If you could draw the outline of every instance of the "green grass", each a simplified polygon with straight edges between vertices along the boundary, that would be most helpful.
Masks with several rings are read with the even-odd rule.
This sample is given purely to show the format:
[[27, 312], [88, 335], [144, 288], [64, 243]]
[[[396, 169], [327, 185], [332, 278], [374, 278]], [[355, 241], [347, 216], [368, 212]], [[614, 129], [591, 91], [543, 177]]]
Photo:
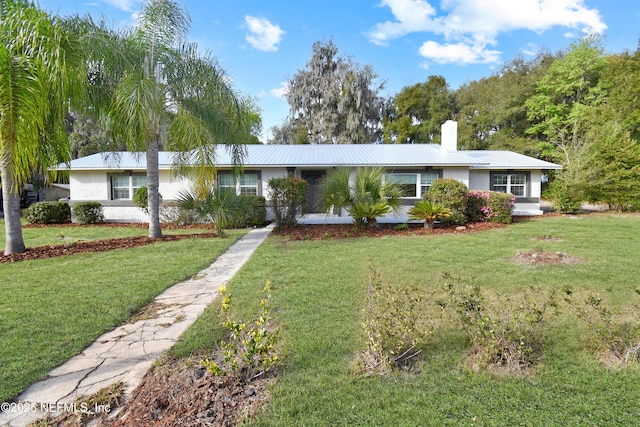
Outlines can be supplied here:
[[[256, 311], [264, 280], [272, 280], [272, 315], [283, 326], [282, 365], [271, 391], [272, 400], [249, 425], [264, 426], [374, 425], [378, 426], [451, 425], [508, 426], [636, 425], [640, 415], [640, 367], [609, 368], [585, 350], [585, 328], [568, 315], [558, 317], [546, 338], [543, 362], [529, 375], [500, 375], [472, 372], [465, 364], [466, 343], [461, 332], [446, 326], [437, 331], [421, 360], [418, 374], [364, 377], [355, 370], [357, 354], [365, 348], [359, 321], [371, 266], [387, 281], [399, 285], [417, 285], [426, 294], [440, 286], [443, 272], [469, 277], [492, 293], [518, 293], [530, 285], [561, 290], [568, 285], [578, 292], [597, 292], [609, 298], [616, 308], [626, 308], [640, 283], [640, 216], [595, 215], [586, 217], [552, 217], [517, 223], [504, 229], [478, 233], [312, 242], [288, 242], [277, 236], [270, 237], [228, 286], [243, 316]], [[216, 324], [216, 303], [196, 323], [172, 352], [180, 356], [213, 347], [222, 332]], [[579, 265], [517, 265], [511, 260], [517, 253], [536, 250], [559, 251], [580, 258]], [[555, 243], [535, 239], [546, 234], [562, 240]]]
[[[245, 231], [229, 231], [227, 238], [193, 239], [158, 243], [136, 248], [21, 262], [10, 264], [0, 264], [0, 352], [0, 402], [10, 399], [53, 368], [79, 352], [104, 332], [116, 327], [169, 286], [187, 278], [208, 265], [240, 237]], [[25, 229], [27, 245], [56, 238], [61, 233], [95, 239], [107, 237], [144, 234], [145, 230], [98, 227], [70, 228]]]

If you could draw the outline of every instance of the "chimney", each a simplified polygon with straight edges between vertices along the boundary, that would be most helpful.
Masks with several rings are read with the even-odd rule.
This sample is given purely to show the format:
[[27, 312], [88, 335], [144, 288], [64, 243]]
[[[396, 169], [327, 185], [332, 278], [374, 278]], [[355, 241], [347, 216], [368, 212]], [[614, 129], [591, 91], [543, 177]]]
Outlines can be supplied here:
[[447, 120], [441, 127], [441, 150], [443, 153], [450, 152], [457, 152], [457, 121]]

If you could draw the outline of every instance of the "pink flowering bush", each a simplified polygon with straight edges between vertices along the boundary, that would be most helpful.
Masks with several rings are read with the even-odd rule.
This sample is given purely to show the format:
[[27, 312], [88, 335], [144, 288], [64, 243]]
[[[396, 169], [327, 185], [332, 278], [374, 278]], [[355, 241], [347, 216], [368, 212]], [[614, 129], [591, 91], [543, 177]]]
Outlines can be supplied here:
[[491, 191], [478, 191], [474, 190], [468, 192], [466, 196], [466, 201], [465, 214], [468, 222], [492, 222], [508, 224], [512, 222], [512, 218], [513, 208], [515, 204], [515, 196], [506, 193]]

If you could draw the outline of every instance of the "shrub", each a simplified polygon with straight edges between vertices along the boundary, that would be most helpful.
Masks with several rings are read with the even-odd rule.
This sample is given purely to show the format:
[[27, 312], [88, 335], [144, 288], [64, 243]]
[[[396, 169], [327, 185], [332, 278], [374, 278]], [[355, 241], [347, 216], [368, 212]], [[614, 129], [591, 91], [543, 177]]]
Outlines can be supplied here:
[[467, 221], [472, 223], [477, 222], [486, 222], [488, 219], [486, 212], [488, 200], [490, 196], [488, 191], [477, 191], [469, 191], [466, 196], [465, 215]]
[[626, 320], [622, 313], [611, 310], [600, 295], [591, 295], [581, 298], [574, 298], [571, 289], [565, 289], [565, 301], [574, 309], [577, 316], [587, 327], [587, 341], [591, 350], [605, 353], [621, 363], [627, 363], [640, 360], [640, 325], [637, 320]]
[[410, 219], [417, 220], [424, 220], [424, 228], [433, 228], [433, 225], [436, 220], [448, 218], [451, 214], [450, 210], [444, 207], [443, 205], [431, 202], [427, 200], [420, 200], [408, 212]]
[[104, 220], [103, 206], [99, 202], [91, 201], [85, 202], [77, 202], [73, 204], [71, 210], [77, 221], [81, 224], [93, 224], [101, 222]]
[[240, 198], [246, 198], [251, 200], [250, 204], [252, 207], [249, 212], [245, 213], [243, 217], [237, 219], [232, 225], [234, 228], [259, 227], [266, 224], [266, 201], [264, 197], [251, 195], [241, 195]]
[[[146, 214], [148, 214], [148, 189], [146, 186], [142, 186], [135, 190], [132, 200], [134, 205], [140, 209]], [[159, 203], [162, 204], [162, 195], [158, 193], [159, 199]]]
[[468, 222], [491, 222], [508, 224], [512, 222], [513, 208], [515, 204], [515, 196], [506, 193], [491, 191], [470, 191], [466, 197], [466, 204], [465, 215]]
[[27, 221], [31, 223], [42, 224], [65, 223], [71, 223], [71, 211], [68, 202], [64, 201], [56, 201], [54, 202], [38, 202], [32, 205], [24, 211], [24, 215]]
[[200, 195], [195, 195], [189, 192], [184, 191], [179, 194], [176, 204], [186, 211], [192, 211], [197, 219], [201, 221], [214, 223], [218, 236], [224, 236], [224, 228], [230, 228], [241, 219], [246, 218], [253, 210], [253, 205], [254, 199], [240, 196], [236, 194], [235, 190], [228, 188], [208, 188]]
[[[222, 341], [221, 346], [223, 353], [223, 361], [218, 362], [206, 359], [201, 362], [207, 370], [217, 376], [223, 376], [230, 372], [240, 372], [245, 381], [250, 381], [268, 372], [279, 360], [275, 350], [279, 335], [279, 330], [271, 325], [270, 310], [270, 282], [267, 281], [263, 289], [264, 296], [260, 303], [260, 313], [252, 322], [246, 323], [233, 319], [230, 314], [232, 303], [231, 295], [225, 294], [221, 307], [223, 313], [226, 318], [224, 325], [229, 332], [230, 338], [228, 342]], [[226, 293], [226, 289], [222, 288], [219, 292], [222, 296]]]
[[461, 283], [461, 279], [445, 274], [446, 290], [448, 297], [448, 305], [454, 310], [459, 326], [465, 334], [471, 346], [470, 362], [474, 368], [499, 368], [515, 370], [523, 370], [529, 368], [541, 357], [543, 336], [547, 326], [546, 319], [548, 310], [552, 308], [557, 309], [555, 292], [551, 291], [545, 295], [538, 289], [532, 289], [516, 301], [508, 297], [502, 297], [494, 302], [489, 302], [478, 285]]
[[449, 210], [451, 214], [449, 217], [441, 219], [446, 223], [454, 223], [461, 224], [465, 223], [465, 216], [466, 196], [468, 189], [464, 183], [451, 178], [436, 179], [429, 188], [428, 192], [423, 195], [423, 199], [441, 205]]
[[160, 219], [162, 223], [172, 224], [180, 226], [194, 224], [198, 222], [197, 214], [192, 210], [184, 209], [176, 203], [170, 203], [168, 204], [162, 204], [159, 211]]
[[276, 222], [276, 228], [289, 227], [293, 227], [297, 225], [296, 215], [302, 214], [306, 211], [307, 195], [307, 189], [308, 183], [301, 179], [294, 177], [280, 177], [270, 179], [268, 183], [271, 193], [271, 200]]
[[545, 192], [545, 196], [551, 200], [553, 209], [561, 213], [570, 214], [578, 213], [582, 204], [581, 199], [563, 183], [559, 180], [554, 180], [549, 186], [548, 190]]
[[420, 354], [428, 336], [432, 331], [432, 327], [426, 324], [422, 315], [425, 311], [420, 307], [421, 301], [416, 289], [406, 288], [399, 288], [395, 286], [384, 284], [376, 273], [372, 272], [365, 301], [363, 326], [366, 340], [367, 348], [363, 355], [364, 359], [364, 366], [366, 370], [375, 370], [383, 372], [391, 368], [401, 366], [408, 366], [413, 359]]

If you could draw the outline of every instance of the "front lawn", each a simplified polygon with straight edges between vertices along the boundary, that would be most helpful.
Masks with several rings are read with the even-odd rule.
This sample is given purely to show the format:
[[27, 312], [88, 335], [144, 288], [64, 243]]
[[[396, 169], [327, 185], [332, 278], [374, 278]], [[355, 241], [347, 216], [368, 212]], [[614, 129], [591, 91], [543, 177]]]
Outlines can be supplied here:
[[[231, 230], [225, 238], [187, 239], [168, 242], [158, 242], [143, 247], [12, 263], [0, 265], [0, 367], [0, 402], [10, 399], [55, 367], [79, 352], [103, 333], [117, 326], [171, 285], [187, 278], [208, 265], [246, 232]], [[90, 227], [52, 227], [24, 230], [27, 247], [61, 241], [61, 235], [85, 239], [146, 235], [146, 230], [134, 228]], [[4, 227], [0, 236], [4, 241]]]
[[[611, 302], [613, 308], [628, 309], [640, 285], [640, 215], [593, 215], [581, 217], [551, 217], [519, 222], [506, 228], [478, 233], [317, 241], [292, 241], [280, 236], [271, 236], [228, 286], [239, 311], [245, 315], [256, 312], [265, 280], [272, 281], [272, 315], [282, 326], [282, 364], [271, 391], [271, 401], [249, 425], [264, 426], [375, 425], [379, 426], [450, 425], [507, 426], [636, 425], [640, 416], [640, 366], [612, 367], [587, 350], [587, 329], [564, 307], [544, 339], [543, 360], [527, 374], [495, 374], [472, 371], [466, 363], [467, 350], [464, 335], [450, 324], [438, 328], [425, 350], [415, 372], [364, 376], [357, 366], [358, 355], [365, 347], [361, 325], [362, 311], [371, 268], [375, 269], [385, 281], [400, 286], [416, 285], [426, 297], [442, 286], [443, 272], [467, 278], [493, 294], [518, 294], [533, 285], [543, 290], [572, 288], [576, 294], [598, 293]], [[216, 321], [219, 304], [213, 304], [172, 351], [178, 357], [215, 346], [215, 338], [222, 335]], [[529, 265], [513, 262], [518, 252], [563, 252], [580, 260], [574, 264]]]

